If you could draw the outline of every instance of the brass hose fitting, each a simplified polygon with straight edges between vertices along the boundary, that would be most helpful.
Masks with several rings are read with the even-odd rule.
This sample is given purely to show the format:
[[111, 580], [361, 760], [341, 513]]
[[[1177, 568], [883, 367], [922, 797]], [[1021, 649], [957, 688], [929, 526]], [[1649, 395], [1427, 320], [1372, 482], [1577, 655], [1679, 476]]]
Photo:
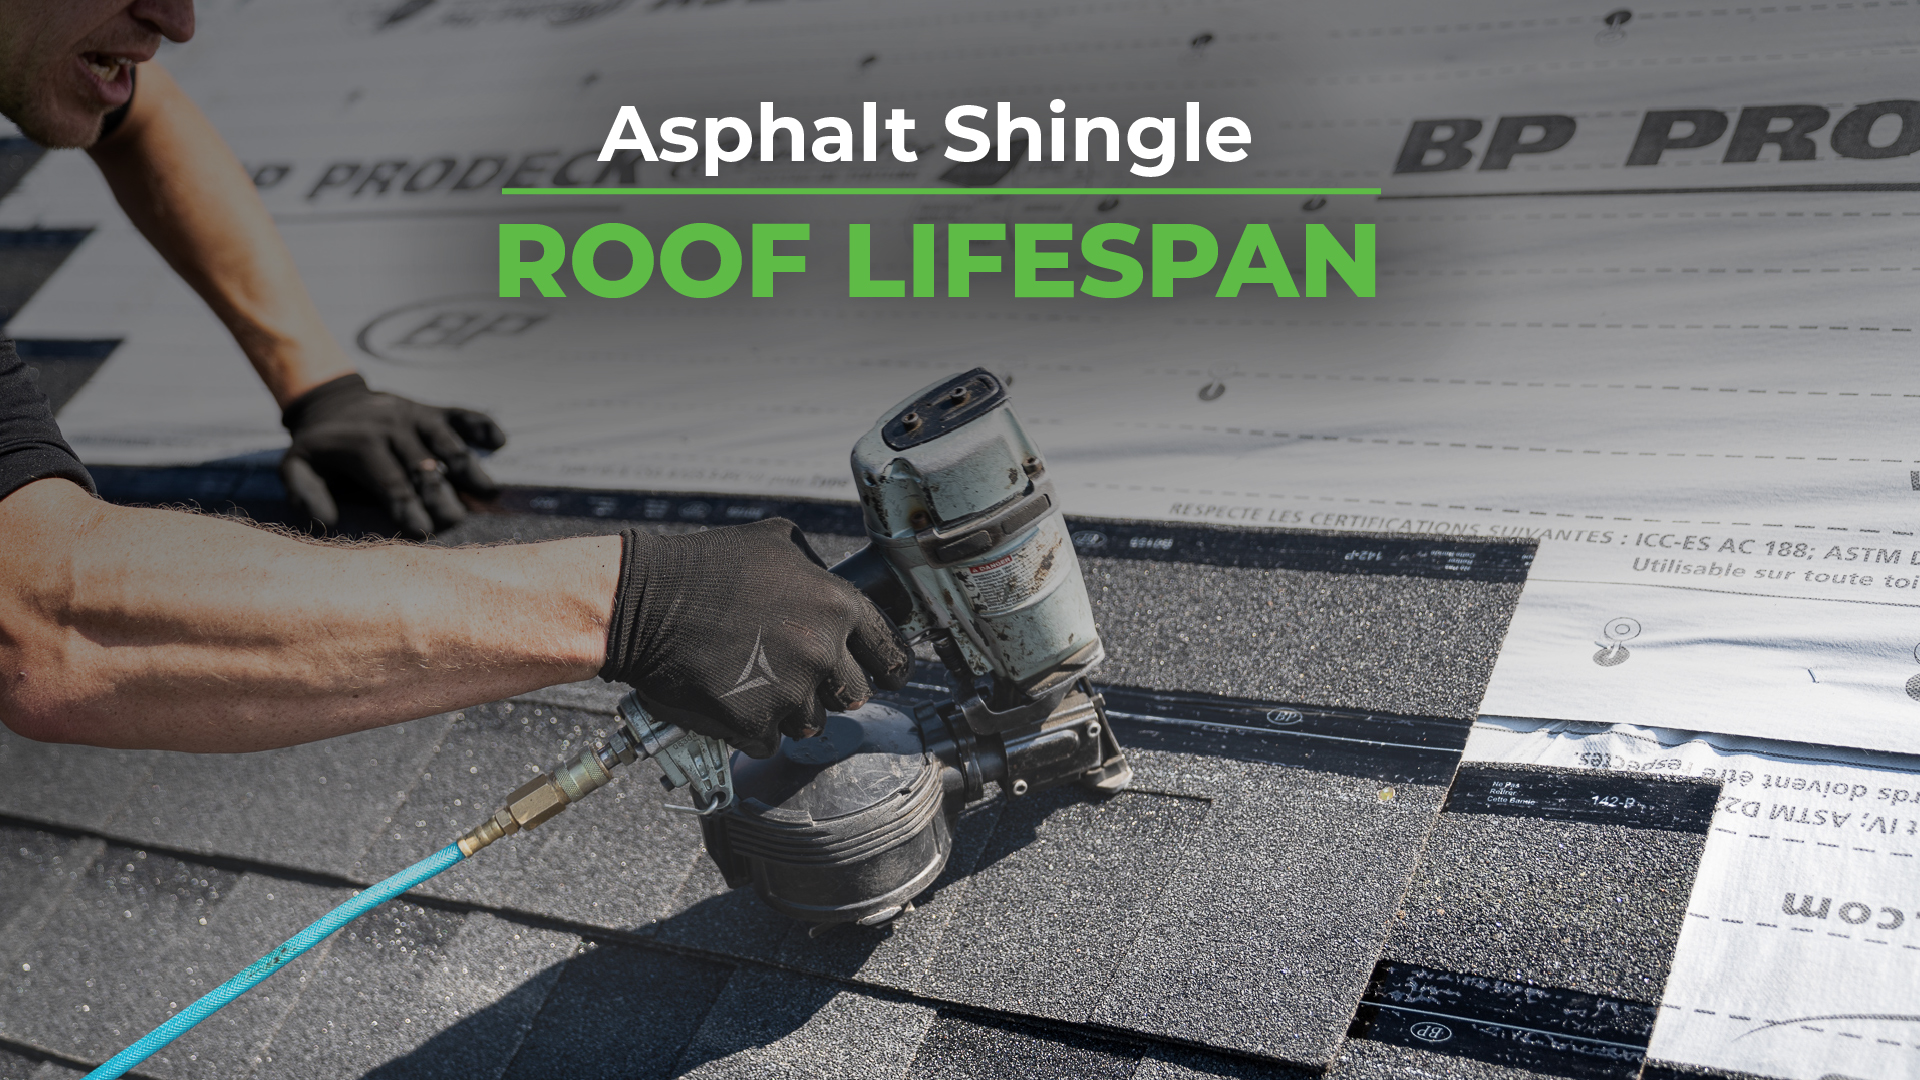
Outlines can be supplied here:
[[610, 782], [613, 768], [635, 761], [639, 754], [623, 729], [615, 732], [606, 744], [584, 750], [559, 770], [557, 777], [543, 773], [509, 795], [504, 807], [456, 841], [463, 855], [470, 857], [502, 837], [539, 826], [559, 814], [568, 806]]

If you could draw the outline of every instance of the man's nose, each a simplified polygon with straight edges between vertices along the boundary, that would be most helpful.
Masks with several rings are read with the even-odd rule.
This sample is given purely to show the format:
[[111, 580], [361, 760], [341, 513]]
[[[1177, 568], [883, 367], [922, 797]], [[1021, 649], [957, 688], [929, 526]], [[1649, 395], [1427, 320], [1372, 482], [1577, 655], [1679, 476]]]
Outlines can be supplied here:
[[127, 11], [131, 16], [154, 27], [167, 39], [176, 42], [185, 42], [193, 36], [195, 25], [193, 0], [134, 0]]

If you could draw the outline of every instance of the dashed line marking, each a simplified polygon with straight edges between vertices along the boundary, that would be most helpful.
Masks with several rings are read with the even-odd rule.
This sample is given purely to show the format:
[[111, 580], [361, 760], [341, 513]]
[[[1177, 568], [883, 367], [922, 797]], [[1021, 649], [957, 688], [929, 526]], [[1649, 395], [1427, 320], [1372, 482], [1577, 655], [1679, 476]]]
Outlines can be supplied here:
[[[1288, 439], [1303, 442], [1337, 442], [1415, 447], [1472, 449], [1506, 452], [1549, 452], [1549, 448], [1423, 440], [1368, 438], [1349, 436], [1273, 431], [1269, 429], [1167, 422], [1115, 421], [1114, 426], [1141, 429], [1181, 430], [1267, 439]], [[1865, 463], [1920, 464], [1920, 459], [1899, 459], [1851, 457], [1693, 452], [1551, 448], [1550, 452], [1562, 454], [1680, 458], [1705, 458]]]
[[[1384, 76], [1373, 73], [1310, 77], [1303, 81], [1308, 86], [1358, 85], [1380, 83], [1416, 85], [1473, 79], [1510, 79], [1517, 75], [1538, 75], [1558, 72], [1627, 71], [1688, 65], [1724, 65], [1780, 62], [1790, 56], [1793, 61], [1857, 60], [1862, 57], [1891, 57], [1920, 55], [1920, 47], [1843, 47], [1799, 50], [1789, 54], [1727, 53], [1710, 55], [1625, 57], [1502, 65], [1497, 67], [1440, 67], [1403, 71]], [[1530, 169], [1552, 168], [1558, 170], [1565, 166], [1534, 166]], [[1513, 171], [1531, 171], [1524, 167]]]
[[[1247, 378], [1289, 379], [1307, 381], [1391, 383], [1536, 389], [1559, 389], [1768, 394], [1784, 396], [1864, 396], [1880, 398], [1920, 399], [1920, 392], [1810, 390], [1795, 390], [1709, 386], [1552, 381], [1533, 381], [1396, 376], [1345, 375], [1318, 373], [1257, 371], [1237, 371], [1221, 374], [1197, 368], [1161, 368], [1159, 374], [1216, 380]], [[1313, 321], [1304, 325], [1368, 325]], [[1211, 321], [1179, 318], [1175, 323], [1192, 324]], [[1490, 323], [1474, 323], [1478, 328], [1495, 325]], [[1299, 321], [1289, 320], [1288, 325], [1302, 325]], [[1458, 327], [1467, 323], [1446, 324]], [[1227, 320], [1218, 320], [1224, 326]]]
[[[1569, 17], [1558, 18], [1511, 19], [1471, 22], [1355, 27], [1328, 30], [1328, 36], [1335, 39], [1479, 32], [1520, 29], [1549, 28], [1560, 26], [1605, 26], [1605, 16]], [[1635, 11], [1636, 20], [1646, 24], [1658, 19], [1725, 17], [1749, 17], [1759, 14], [1796, 14], [1804, 12], [1842, 12], [1854, 14], [1883, 5], [1869, 2], [1831, 4], [1827, 3], [1682, 9], [1659, 11]], [[1910, 0], [1882, 0], [1886, 8], [1906, 7]], [[1250, 39], [1260, 39], [1262, 35], [1244, 35]]]

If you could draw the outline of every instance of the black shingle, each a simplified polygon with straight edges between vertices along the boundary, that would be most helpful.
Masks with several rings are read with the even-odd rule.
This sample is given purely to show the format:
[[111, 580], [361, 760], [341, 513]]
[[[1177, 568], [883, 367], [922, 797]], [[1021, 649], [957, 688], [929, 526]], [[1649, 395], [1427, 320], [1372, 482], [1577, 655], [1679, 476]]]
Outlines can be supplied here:
[[[589, 945], [568, 960], [505, 1075], [506, 1080], [539, 1080], [557, 1075], [579, 1080], [651, 1080], [675, 1075], [674, 1066], [734, 972], [728, 966], [648, 948], [603, 943]], [[440, 1038], [459, 1038], [458, 1027]]]
[[1386, 935], [1386, 924], [1410, 878], [1441, 797], [1437, 789], [1254, 764], [1221, 769], [1209, 827], [1194, 839], [1151, 912], [1135, 928], [1133, 948], [1090, 1019], [1096, 1023], [1322, 1068], [1338, 1045]]
[[[29, 950], [50, 918], [58, 911], [95, 860], [107, 849], [98, 838], [63, 836], [14, 822], [0, 822], [0, 976], [18, 969], [23, 960], [19, 954]], [[0, 1018], [0, 1033], [6, 1028]]]
[[1110, 656], [1097, 678], [1111, 683], [1402, 713], [1472, 718], [1477, 710], [1520, 590], [1518, 585], [1089, 558], [1082, 560], [1097, 623]]
[[729, 889], [716, 866], [703, 854], [698, 858], [673, 903], [674, 912], [653, 930], [661, 943], [745, 959], [772, 961], [795, 922], [764, 904], [750, 888]]
[[1208, 830], [1209, 805], [1206, 800], [1132, 792], [1106, 798], [1067, 786], [1013, 800], [1003, 810], [995, 834], [947, 926], [919, 991], [927, 996], [1009, 1012], [1072, 1022], [1088, 1021], [1107, 986], [1128, 966], [1134, 936], [1190, 850]]
[[1038, 1028], [1007, 1021], [991, 1021], [943, 1010], [927, 1033], [906, 1075], [914, 1080], [1126, 1080], [1133, 1075], [1141, 1053], [1137, 1048], [1089, 1034]]
[[1327, 1076], [1328, 1080], [1566, 1080], [1561, 1074], [1536, 1072], [1528, 1069], [1356, 1038], [1343, 1046]]
[[[1712, 781], [1474, 762], [1461, 768], [1459, 784], [1438, 821], [1384, 953], [1394, 960], [1649, 1003], [1658, 1003], [1686, 912], [1718, 784]], [[1580, 802], [1611, 802], [1658, 809], [1658, 814], [1624, 816], [1631, 825], [1561, 820], [1567, 811], [1550, 800], [1564, 779], [1586, 785], [1611, 785], [1618, 798], [1582, 798]], [[1488, 806], [1484, 792], [1504, 790], [1506, 806]]]
[[936, 1014], [932, 1006], [895, 997], [870, 996], [839, 985], [765, 968], [744, 966], [735, 973], [676, 1065], [673, 1075], [691, 1080], [759, 1080], [764, 1077], [805, 1078], [812, 1080], [895, 1080], [904, 1076]]
[[0, 773], [7, 781], [0, 784], [0, 813], [33, 821], [79, 829], [99, 830], [128, 802], [149, 773], [158, 753], [34, 742], [0, 726]]
[[1658, 1002], [1671, 961], [1705, 837], [1677, 832], [1451, 813], [1441, 816], [1385, 953], [1396, 959], [1640, 1001]]
[[1318, 1071], [1246, 1058], [1232, 1057], [1181, 1047], [1161, 1046], [1145, 1052], [1131, 1080], [1313, 1080], [1324, 1075]]
[[[65, 901], [0, 975], [0, 1036], [80, 1060], [102, 1061], [225, 980], [346, 898], [348, 892], [260, 874], [248, 874], [110, 844], [77, 880]], [[303, 982], [324, 960], [324, 947], [299, 959], [141, 1065], [144, 1074], [173, 1078], [231, 1077], [248, 1074], [258, 1051], [299, 999]]]
[[[700, 854], [698, 827], [687, 816], [664, 810], [657, 765], [640, 761], [618, 772], [613, 783], [539, 828], [503, 839], [477, 858], [427, 883], [422, 892], [490, 907], [503, 907], [611, 929], [636, 930], [663, 916]], [[521, 700], [461, 710], [417, 782], [362, 861], [358, 873], [367, 880], [382, 877], [432, 853], [490, 816], [512, 791], [541, 771], [552, 771], [610, 728], [610, 716]]]
[[33, 1080], [33, 1075], [39, 1069], [43, 1059], [0, 1047], [0, 1080]]
[[1363, 1036], [1344, 1047], [1333, 1074], [1341, 1080], [1431, 1075], [1523, 1080], [1542, 1074], [1630, 1079], [1638, 1074], [1678, 939], [1718, 785], [1707, 781], [1476, 762], [1462, 767], [1399, 912], [1354, 1030]]
[[[452, 721], [443, 715], [278, 750], [238, 755], [167, 753], [153, 754], [150, 770], [104, 827], [109, 834], [130, 841], [347, 876], [407, 794]], [[99, 777], [90, 787], [100, 793], [118, 793], [123, 783], [114, 777]]]
[[[488, 914], [426, 907], [401, 899], [381, 906], [339, 932], [321, 968], [308, 979], [302, 996], [265, 1049], [258, 1075], [367, 1076], [390, 1080], [483, 1080], [502, 1075], [579, 940], [570, 934], [525, 925]], [[458, 1031], [458, 1038], [440, 1038], [441, 1033]]]
[[[1141, 1044], [1057, 1028], [985, 1021], [963, 1010], [933, 1021], [943, 998], [1316, 1066], [1332, 1059], [1439, 802], [1439, 790], [1174, 750], [1135, 749], [1136, 790], [1107, 800], [1065, 790], [968, 808], [943, 882], [892, 928], [838, 928], [818, 938], [718, 879], [690, 821], [663, 811], [652, 764], [626, 769], [612, 788], [532, 833], [513, 837], [425, 887], [459, 907], [406, 905], [363, 925], [254, 992], [147, 1067], [158, 1077], [266, 1074], [415, 1076], [749, 1074], [1084, 1075], [1201, 1076], [1294, 1077], [1291, 1067], [1162, 1044], [1142, 1059]], [[0, 742], [0, 769], [54, 778], [47, 797], [21, 796], [53, 821], [220, 855], [375, 880], [442, 846], [485, 816], [535, 768], [551, 768], [604, 729], [619, 688], [598, 684], [547, 689], [516, 700], [312, 747], [237, 758], [135, 753], [102, 768], [107, 752]], [[1470, 716], [1517, 590], [1510, 586], [1106, 560], [1089, 566], [1113, 659], [1101, 676], [1152, 688]], [[73, 978], [37, 983], [26, 1045], [100, 1058], [301, 926], [343, 893], [274, 873], [238, 873], [206, 928], [151, 903], [127, 926], [100, 919], [104, 884], [62, 902], [44, 881], [12, 904], [55, 911], [33, 944], [46, 957], [75, 953], [74, 977], [113, 984], [97, 1005], [114, 1022], [58, 1017], [49, 1004], [77, 993]], [[600, 944], [569, 960], [574, 938], [471, 908], [527, 912], [749, 963], [740, 968], [630, 944]], [[613, 530], [623, 523], [478, 518], [466, 530], [539, 534]], [[110, 970], [81, 941], [89, 927], [97, 941], [140, 957]], [[173, 977], [177, 953], [194, 950], [206, 986]], [[815, 544], [831, 561], [858, 545], [852, 537], [824, 536]], [[138, 940], [174, 943], [142, 955]]]

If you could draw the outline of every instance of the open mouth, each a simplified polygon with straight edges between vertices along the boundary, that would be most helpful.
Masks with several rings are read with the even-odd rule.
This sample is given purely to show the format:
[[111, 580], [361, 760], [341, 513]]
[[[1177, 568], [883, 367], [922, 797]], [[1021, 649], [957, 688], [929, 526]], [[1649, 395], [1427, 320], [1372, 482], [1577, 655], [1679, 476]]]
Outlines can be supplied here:
[[81, 60], [87, 68], [100, 82], [110, 85], [118, 81], [123, 73], [132, 66], [132, 61], [125, 58], [96, 52], [81, 53]]

